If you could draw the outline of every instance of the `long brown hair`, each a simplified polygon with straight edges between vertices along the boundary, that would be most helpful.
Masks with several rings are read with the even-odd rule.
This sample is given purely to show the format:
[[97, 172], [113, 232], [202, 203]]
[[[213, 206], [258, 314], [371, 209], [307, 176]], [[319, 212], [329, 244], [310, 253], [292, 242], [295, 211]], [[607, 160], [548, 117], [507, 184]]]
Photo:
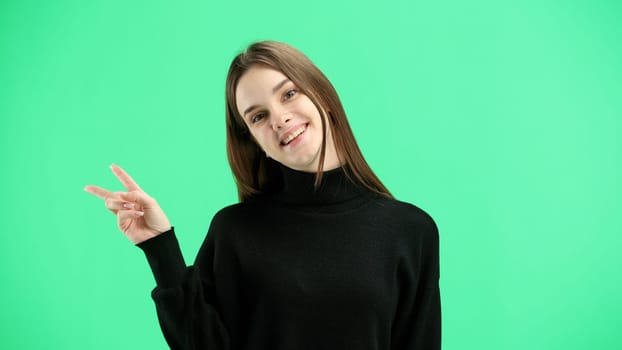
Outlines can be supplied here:
[[255, 141], [238, 111], [236, 100], [236, 88], [241, 77], [254, 65], [260, 65], [280, 71], [296, 85], [312, 102], [321, 114], [323, 137], [315, 183], [317, 187], [321, 182], [326, 149], [326, 120], [331, 129], [338, 157], [348, 178], [374, 192], [393, 198], [391, 194], [374, 173], [365, 160], [357, 144], [336, 91], [324, 74], [301, 52], [286, 44], [273, 41], [262, 41], [251, 44], [246, 50], [235, 57], [230, 66], [226, 82], [226, 107], [227, 155], [237, 185], [239, 199], [242, 203], [254, 195], [269, 193], [277, 190], [282, 182], [279, 167], [279, 163], [265, 155]]

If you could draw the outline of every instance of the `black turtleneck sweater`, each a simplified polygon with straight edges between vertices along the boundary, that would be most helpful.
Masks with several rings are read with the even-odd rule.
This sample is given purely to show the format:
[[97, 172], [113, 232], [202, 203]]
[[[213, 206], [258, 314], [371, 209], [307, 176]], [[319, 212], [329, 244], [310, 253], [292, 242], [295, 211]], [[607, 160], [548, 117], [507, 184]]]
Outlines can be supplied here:
[[440, 349], [441, 328], [438, 235], [437, 227], [431, 217], [413, 205], [391, 199], [361, 188], [348, 181], [341, 168], [325, 172], [321, 187], [314, 191], [315, 174], [296, 171], [283, 167], [284, 188], [278, 193], [223, 208], [214, 216], [205, 240], [192, 266], [186, 267], [173, 229], [137, 245], [145, 252], [157, 283], [152, 293], [163, 333], [171, 349], [246, 350], [353, 350]]

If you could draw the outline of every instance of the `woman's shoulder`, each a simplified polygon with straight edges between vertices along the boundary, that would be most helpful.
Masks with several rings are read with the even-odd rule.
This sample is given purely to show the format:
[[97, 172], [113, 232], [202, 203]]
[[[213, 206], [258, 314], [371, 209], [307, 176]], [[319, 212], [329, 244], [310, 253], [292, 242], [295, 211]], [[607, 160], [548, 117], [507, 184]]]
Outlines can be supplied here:
[[377, 196], [375, 203], [375, 207], [377, 211], [376, 215], [380, 215], [387, 218], [387, 220], [394, 220], [400, 223], [400, 225], [405, 225], [411, 227], [416, 227], [432, 233], [438, 233], [438, 229], [435, 221], [430, 214], [419, 206], [409, 202], [383, 196]]
[[250, 200], [249, 201], [241, 202], [228, 205], [218, 210], [214, 215], [210, 227], [218, 230], [229, 229], [254, 222], [258, 219], [261, 219], [262, 214], [261, 212], [266, 207], [261, 205], [258, 201]]
[[247, 203], [237, 203], [235, 204], [231, 204], [221, 208], [212, 217], [207, 234], [207, 240], [221, 246], [232, 239], [233, 234], [240, 231], [241, 226], [249, 224], [249, 213], [252, 213]]
[[257, 205], [251, 202], [240, 202], [224, 206], [220, 209], [214, 214], [213, 221], [225, 222], [229, 222], [237, 220], [242, 216], [247, 216], [253, 212], [253, 207]]

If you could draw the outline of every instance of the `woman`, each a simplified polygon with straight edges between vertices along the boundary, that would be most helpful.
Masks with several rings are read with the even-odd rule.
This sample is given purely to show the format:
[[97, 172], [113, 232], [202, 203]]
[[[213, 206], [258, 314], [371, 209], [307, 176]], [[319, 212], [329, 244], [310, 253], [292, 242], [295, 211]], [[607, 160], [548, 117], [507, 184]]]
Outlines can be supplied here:
[[439, 291], [438, 230], [431, 217], [413, 205], [395, 200], [369, 167], [358, 148], [336, 92], [330, 82], [306, 56], [290, 46], [276, 42], [258, 42], [236, 57], [230, 67], [226, 83], [227, 153], [238, 189], [240, 203], [222, 209], [213, 218], [206, 238], [192, 266], [186, 267], [173, 228], [155, 200], [144, 192], [121, 167], [111, 167], [128, 192], [113, 193], [95, 186], [87, 186], [86, 190], [105, 200], [106, 207], [116, 215], [120, 230], [144, 251], [158, 284], [152, 294], [165, 338], [172, 349], [440, 349], [440, 295]]

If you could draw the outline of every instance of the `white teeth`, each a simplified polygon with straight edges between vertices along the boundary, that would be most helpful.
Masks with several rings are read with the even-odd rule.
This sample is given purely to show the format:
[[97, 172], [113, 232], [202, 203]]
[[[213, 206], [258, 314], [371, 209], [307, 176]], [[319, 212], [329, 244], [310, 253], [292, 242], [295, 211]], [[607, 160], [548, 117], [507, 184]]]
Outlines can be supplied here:
[[305, 128], [305, 126], [303, 126], [301, 127], [290, 134], [291, 135], [281, 142], [285, 145], [289, 144], [291, 141], [303, 132], [304, 132]]

